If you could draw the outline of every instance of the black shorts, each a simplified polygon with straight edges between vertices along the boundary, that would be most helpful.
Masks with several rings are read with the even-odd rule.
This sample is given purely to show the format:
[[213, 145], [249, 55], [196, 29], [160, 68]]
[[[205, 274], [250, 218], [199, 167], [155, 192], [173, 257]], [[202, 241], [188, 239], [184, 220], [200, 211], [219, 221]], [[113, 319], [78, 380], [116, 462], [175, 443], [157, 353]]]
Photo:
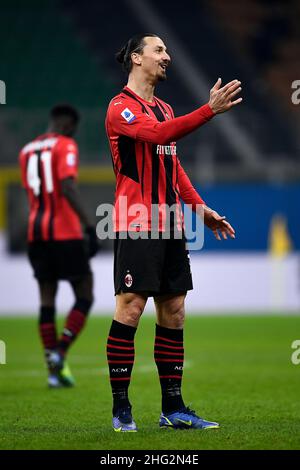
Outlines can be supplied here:
[[63, 279], [69, 280], [71, 281], [79, 279], [90, 273], [91, 273], [88, 255], [88, 249], [85, 240], [68, 240], [66, 241], [43, 241], [33, 242], [28, 244], [28, 254], [31, 265], [34, 271], [34, 276], [41, 281], [53, 281]]
[[190, 266], [189, 253], [186, 247], [186, 242], [185, 238], [168, 240], [162, 239], [147, 239], [139, 238], [135, 240], [130, 238], [122, 239], [119, 236], [114, 242], [114, 274], [115, 294], [122, 292], [145, 292], [150, 296], [154, 296], [166, 294], [178, 294], [185, 293], [193, 288]]

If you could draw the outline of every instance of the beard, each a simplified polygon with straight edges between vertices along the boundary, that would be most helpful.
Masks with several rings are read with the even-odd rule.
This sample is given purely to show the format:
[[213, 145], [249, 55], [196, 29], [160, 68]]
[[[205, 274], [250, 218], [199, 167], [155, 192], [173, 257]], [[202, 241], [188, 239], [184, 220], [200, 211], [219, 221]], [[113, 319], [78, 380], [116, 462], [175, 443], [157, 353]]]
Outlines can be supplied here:
[[160, 72], [162, 73], [158, 74], [157, 80], [161, 82], [166, 80], [167, 78], [166, 70], [165, 72]]

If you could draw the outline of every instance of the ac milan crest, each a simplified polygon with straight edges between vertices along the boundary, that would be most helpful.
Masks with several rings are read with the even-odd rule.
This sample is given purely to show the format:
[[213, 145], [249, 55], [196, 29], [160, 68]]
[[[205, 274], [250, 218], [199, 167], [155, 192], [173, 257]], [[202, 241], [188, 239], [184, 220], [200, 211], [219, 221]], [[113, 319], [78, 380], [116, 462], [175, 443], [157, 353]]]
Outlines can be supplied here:
[[133, 279], [130, 273], [127, 273], [125, 277], [125, 284], [127, 288], [128, 286], [128, 288], [132, 286], [133, 280]]

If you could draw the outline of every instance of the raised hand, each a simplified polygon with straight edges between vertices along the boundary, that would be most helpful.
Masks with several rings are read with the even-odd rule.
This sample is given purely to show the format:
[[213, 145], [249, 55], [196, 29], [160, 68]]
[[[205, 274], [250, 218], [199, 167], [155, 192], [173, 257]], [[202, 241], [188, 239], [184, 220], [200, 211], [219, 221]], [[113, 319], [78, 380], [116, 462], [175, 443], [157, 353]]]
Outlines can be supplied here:
[[242, 101], [241, 97], [235, 100], [234, 101], [234, 97], [241, 91], [241, 82], [237, 80], [234, 80], [228, 83], [220, 89], [222, 81], [220, 77], [210, 91], [210, 99], [208, 103], [212, 110], [216, 114], [225, 112], [229, 110], [234, 106], [238, 104]]

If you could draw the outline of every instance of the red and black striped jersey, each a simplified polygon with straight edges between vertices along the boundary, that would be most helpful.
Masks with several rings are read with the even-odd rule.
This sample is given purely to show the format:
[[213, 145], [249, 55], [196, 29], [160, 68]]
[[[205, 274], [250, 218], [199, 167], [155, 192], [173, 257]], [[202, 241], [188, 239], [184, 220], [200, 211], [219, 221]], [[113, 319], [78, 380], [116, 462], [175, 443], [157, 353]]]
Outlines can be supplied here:
[[18, 156], [21, 169], [22, 185], [27, 191], [29, 206], [28, 241], [40, 241], [82, 239], [83, 235], [79, 218], [61, 192], [61, 180], [70, 177], [77, 178], [78, 170], [78, 150], [76, 142], [72, 138], [52, 133], [48, 133], [38, 137], [23, 148]]
[[168, 207], [175, 206], [176, 217], [173, 221], [173, 229], [176, 223], [177, 230], [182, 230], [183, 222], [180, 199], [195, 208], [197, 204], [205, 204], [194, 188], [182, 167], [177, 155], [176, 140], [192, 131], [209, 120], [214, 114], [209, 105], [205, 105], [190, 114], [176, 118], [170, 105], [155, 96], [151, 103], [144, 100], [126, 86], [120, 94], [113, 98], [109, 105], [106, 118], [106, 129], [111, 151], [113, 165], [116, 177], [115, 210], [114, 219], [116, 231], [148, 231], [153, 230], [153, 207], [158, 207], [158, 219], [154, 227], [161, 231], [165, 230], [166, 211]]

